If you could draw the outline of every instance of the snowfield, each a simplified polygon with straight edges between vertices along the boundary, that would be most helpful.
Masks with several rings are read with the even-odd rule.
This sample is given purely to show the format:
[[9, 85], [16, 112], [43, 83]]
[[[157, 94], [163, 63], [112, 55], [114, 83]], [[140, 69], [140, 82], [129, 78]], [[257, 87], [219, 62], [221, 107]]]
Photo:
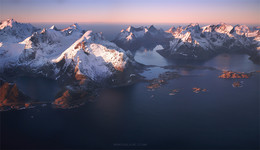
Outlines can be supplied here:
[[83, 36], [74, 43], [57, 58], [52, 60], [52, 62], [57, 63], [65, 59], [65, 63], [64, 67], [68, 67], [71, 63], [75, 63], [79, 70], [76, 74], [81, 74], [85, 75], [89, 77], [93, 80], [97, 80], [101, 78], [106, 78], [110, 76], [115, 70], [119, 71], [123, 71], [125, 67], [125, 64], [130, 60], [126, 54], [123, 50], [119, 48], [113, 43], [104, 40], [103, 36], [99, 33], [94, 33], [91, 31], [87, 31]]

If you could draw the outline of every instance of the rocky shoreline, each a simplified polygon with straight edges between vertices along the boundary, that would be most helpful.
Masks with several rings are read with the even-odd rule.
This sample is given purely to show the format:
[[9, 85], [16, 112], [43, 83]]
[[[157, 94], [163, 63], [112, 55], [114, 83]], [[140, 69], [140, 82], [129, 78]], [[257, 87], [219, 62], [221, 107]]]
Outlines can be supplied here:
[[[86, 82], [82, 85], [80, 80], [75, 80], [69, 84], [64, 84], [62, 89], [58, 92], [52, 102], [42, 102], [31, 98], [20, 91], [14, 83], [9, 83], [1, 78], [0, 82], [0, 111], [12, 110], [12, 109], [16, 110], [32, 108], [42, 106], [50, 105], [54, 108], [63, 109], [70, 109], [82, 106], [87, 102], [95, 101], [99, 94], [103, 89], [119, 87], [123, 86], [127, 86], [141, 82], [149, 83], [146, 87], [148, 91], [153, 91], [169, 83], [168, 81], [183, 77], [183, 75], [179, 74], [178, 71], [166, 71], [166, 72], [159, 74], [158, 77], [150, 80], [147, 80], [143, 77], [137, 73], [135, 74], [131, 74], [131, 82], [126, 82], [122, 84], [112, 84], [111, 83], [109, 87], [109, 82], [102, 87], [102, 84], [91, 81]], [[248, 79], [260, 72], [260, 71], [256, 71], [248, 73], [240, 72], [227, 71], [223, 71], [221, 75], [216, 76], [220, 79]], [[165, 66], [162, 68], [172, 69], [176, 69], [185, 68], [203, 70], [203, 69], [212, 70], [218, 70], [212, 67], [202, 66], [173, 66]], [[203, 92], [203, 93], [208, 91], [208, 89], [198, 87], [194, 87], [190, 90], [197, 94]], [[232, 84], [233, 87], [243, 87], [243, 81], [234, 81]], [[168, 94], [171, 96], [175, 95], [181, 91], [181, 89], [174, 89]], [[155, 97], [152, 94], [151, 98]], [[143, 72], [146, 68], [143, 68]], [[112, 81], [112, 77], [110, 80]], [[138, 71], [142, 72], [141, 70]]]
[[223, 74], [219, 76], [218, 77], [218, 78], [227, 79], [247, 79], [251, 77], [253, 73], [247, 73], [239, 72], [227, 71], [223, 71]]
[[[11, 109], [17, 110], [31, 108], [40, 106], [44, 104], [48, 105], [51, 104], [54, 108], [69, 109], [78, 107], [84, 104], [89, 101], [93, 101], [99, 94], [102, 89], [119, 87], [132, 85], [138, 82], [144, 81], [144, 77], [138, 74], [146, 68], [141, 64], [137, 68], [131, 71], [131, 70], [126, 71], [122, 74], [123, 73], [118, 73], [111, 77], [101, 81], [95, 81], [85, 78], [60, 78], [56, 80], [52, 78], [47, 77], [40, 74], [31, 74], [24, 72], [20, 72], [20, 74], [16, 74], [9, 72], [9, 74], [0, 74], [4, 79], [0, 79], [0, 111], [13, 110]], [[57, 93], [53, 102], [42, 102], [36, 99], [33, 99], [26, 95], [18, 89], [16, 84], [12, 82], [18, 77], [24, 77], [22, 76], [33, 77], [37, 77], [49, 79], [57, 82], [62, 89]]]

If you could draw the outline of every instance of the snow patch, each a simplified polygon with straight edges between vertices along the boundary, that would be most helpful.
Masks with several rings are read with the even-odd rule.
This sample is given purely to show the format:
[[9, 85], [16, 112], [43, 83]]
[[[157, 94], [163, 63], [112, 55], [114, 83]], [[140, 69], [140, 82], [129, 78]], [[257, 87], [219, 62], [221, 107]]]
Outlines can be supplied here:
[[153, 50], [155, 51], [164, 49], [162, 45], [159, 45], [155, 46]]

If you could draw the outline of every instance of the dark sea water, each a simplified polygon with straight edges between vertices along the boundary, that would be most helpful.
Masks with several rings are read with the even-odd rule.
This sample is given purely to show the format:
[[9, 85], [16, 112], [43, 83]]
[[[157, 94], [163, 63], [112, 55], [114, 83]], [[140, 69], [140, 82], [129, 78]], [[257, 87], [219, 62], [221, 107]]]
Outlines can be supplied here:
[[[204, 62], [196, 63], [182, 62], [186, 65], [197, 66], [208, 66], [216, 68], [218, 70], [196, 69], [183, 69], [175, 70], [184, 76], [171, 80], [167, 84], [162, 86], [154, 91], [148, 91], [146, 87], [149, 84], [143, 81], [131, 86], [109, 89], [105, 89], [94, 102], [89, 102], [78, 108], [61, 110], [53, 108], [49, 105], [25, 110], [1, 112], [1, 147], [12, 149], [94, 149], [153, 149], [242, 149], [246, 150], [255, 149], [259, 149], [259, 139], [260, 130], [259, 122], [260, 116], [259, 105], [260, 97], [259, 93], [260, 89], [260, 74], [255, 75], [249, 79], [233, 79], [227, 80], [218, 78], [222, 70], [228, 70], [246, 72], [260, 70], [260, 65], [255, 65], [249, 60], [247, 55], [233, 54], [223, 54]], [[23, 77], [16, 80], [19, 88], [21, 87], [25, 93], [30, 93], [32, 87], [35, 87], [33, 96], [40, 97], [42, 101], [50, 101], [59, 89], [57, 82], [44, 79]], [[156, 78], [160, 73], [173, 70], [160, 68], [160, 66], [174, 65], [179, 64], [174, 61], [167, 60], [154, 51], [141, 49], [135, 53], [135, 59], [141, 63], [152, 65], [157, 65], [141, 74], [148, 79]], [[208, 92], [202, 92], [197, 94], [192, 92], [193, 87], [207, 88]], [[235, 81], [244, 81], [243, 87], [239, 88], [233, 88], [231, 84]], [[174, 89], [181, 90], [175, 95], [168, 95]]]

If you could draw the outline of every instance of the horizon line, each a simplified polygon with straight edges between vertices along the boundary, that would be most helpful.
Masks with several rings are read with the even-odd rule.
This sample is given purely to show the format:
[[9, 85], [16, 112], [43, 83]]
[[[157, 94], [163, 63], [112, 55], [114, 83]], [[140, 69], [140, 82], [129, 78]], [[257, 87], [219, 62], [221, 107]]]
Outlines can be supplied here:
[[140, 25], [144, 24], [147, 25], [163, 25], [180, 24], [185, 24], [190, 25], [188, 24], [193, 24], [206, 25], [204, 24], [211, 25], [219, 24], [223, 23], [233, 25], [260, 25], [260, 23], [230, 23], [222, 21], [218, 22], [210, 22], [212, 23], [206, 22], [188, 22], [190, 23], [186, 22], [153, 22], [86, 22], [88, 21], [80, 22], [74, 21], [64, 22], [66, 21], [58, 22], [45, 22], [47, 21], [39, 22], [35, 21], [31, 22], [24, 21], [20, 21], [13, 18], [7, 18], [9, 19], [4, 19], [0, 21], [2, 22], [6, 20], [12, 19], [18, 22], [23, 23], [40, 24], [55, 24], [53, 23], [62, 24], [71, 24], [75, 23], [82, 24], [114, 24], [129, 25], [133, 24]]

